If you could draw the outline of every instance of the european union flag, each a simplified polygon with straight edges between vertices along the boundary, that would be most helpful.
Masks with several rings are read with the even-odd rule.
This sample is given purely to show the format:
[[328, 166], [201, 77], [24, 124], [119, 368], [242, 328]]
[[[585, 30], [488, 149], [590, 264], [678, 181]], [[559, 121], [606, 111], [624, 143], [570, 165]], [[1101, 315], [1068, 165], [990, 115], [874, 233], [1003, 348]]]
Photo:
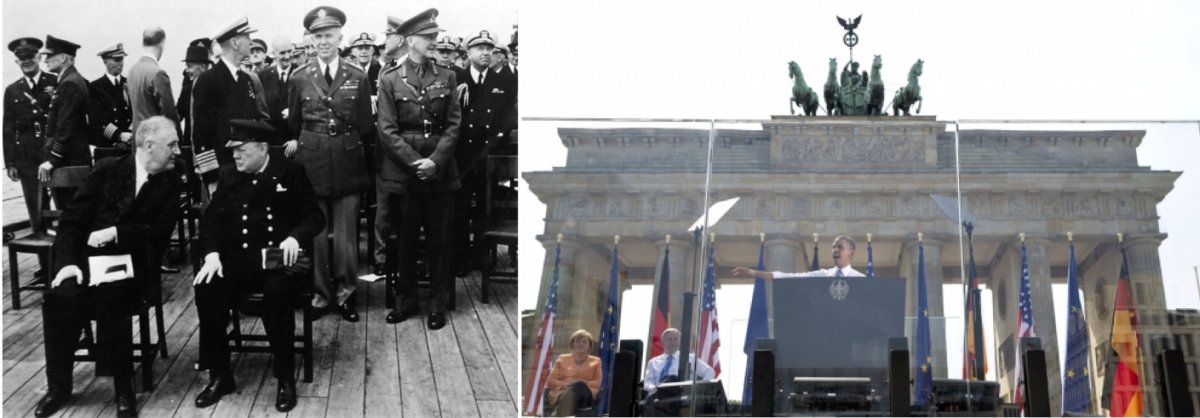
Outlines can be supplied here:
[[612, 252], [612, 262], [610, 272], [610, 285], [607, 304], [602, 321], [599, 348], [599, 357], [601, 358], [603, 371], [597, 411], [602, 416], [607, 413], [611, 392], [611, 376], [617, 348], [619, 323], [618, 306], [618, 249], [615, 243]]
[[1064, 414], [1068, 412], [1087, 413], [1091, 412], [1091, 379], [1088, 364], [1088, 331], [1079, 295], [1079, 280], [1075, 256], [1075, 248], [1072, 241], [1070, 245], [1068, 271], [1068, 318], [1065, 368], [1063, 374], [1063, 400], [1062, 404]]
[[[755, 348], [757, 339], [769, 337], [768, 316], [765, 283], [763, 278], [756, 276], [753, 291], [752, 301], [743, 351], [747, 356], [746, 370], [745, 374], [742, 401], [743, 407], [748, 408], [752, 403], [752, 380]], [[760, 241], [760, 250], [758, 260], [757, 270], [765, 271], [764, 254], [764, 243]]]
[[873, 251], [870, 240], [868, 241], [868, 245], [867, 249], [868, 255], [866, 267], [866, 277], [874, 277]]
[[915, 356], [916, 371], [915, 375], [914, 406], [925, 406], [929, 399], [932, 383], [932, 367], [930, 325], [929, 321], [924, 252], [923, 244], [919, 244], [919, 268], [917, 324]]

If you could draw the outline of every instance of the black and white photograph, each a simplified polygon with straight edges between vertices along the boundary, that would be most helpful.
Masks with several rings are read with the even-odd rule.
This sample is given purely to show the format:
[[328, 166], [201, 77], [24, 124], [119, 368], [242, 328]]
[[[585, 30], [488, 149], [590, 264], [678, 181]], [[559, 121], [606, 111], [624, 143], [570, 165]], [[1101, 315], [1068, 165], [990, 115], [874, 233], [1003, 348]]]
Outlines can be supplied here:
[[3, 152], [3, 416], [114, 416], [498, 417], [518, 414], [516, 275], [518, 91], [518, 1], [392, 2], [152, 1], [20, 0], [3, 3], [3, 41], [10, 57], [4, 61]]

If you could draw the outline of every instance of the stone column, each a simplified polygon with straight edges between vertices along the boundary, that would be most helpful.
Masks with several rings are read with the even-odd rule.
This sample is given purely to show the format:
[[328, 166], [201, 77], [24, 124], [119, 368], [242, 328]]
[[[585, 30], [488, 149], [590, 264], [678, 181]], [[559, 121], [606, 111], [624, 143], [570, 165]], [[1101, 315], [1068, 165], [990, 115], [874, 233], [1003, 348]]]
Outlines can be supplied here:
[[1089, 343], [1091, 360], [1087, 374], [1092, 378], [1093, 405], [1101, 406], [1101, 400], [1108, 349], [1099, 347], [1107, 347], [1111, 336], [1112, 310], [1115, 298], [1116, 282], [1121, 267], [1121, 254], [1113, 235], [1110, 242], [1102, 242], [1095, 251], [1103, 251], [1098, 259], [1087, 266], [1080, 265], [1080, 284], [1084, 297], [1083, 301], [1090, 337]]
[[1146, 377], [1142, 381], [1147, 383], [1143, 385], [1145, 408], [1142, 415], [1159, 415], [1163, 414], [1158, 387], [1154, 383], [1160, 378], [1154, 366], [1154, 354], [1163, 349], [1159, 339], [1171, 336], [1166, 317], [1165, 297], [1160, 259], [1158, 250], [1166, 234], [1156, 233], [1148, 234], [1131, 234], [1125, 237], [1125, 245], [1134, 300], [1136, 304], [1142, 356], [1142, 369]]
[[993, 366], [997, 369], [997, 378], [1001, 386], [1000, 396], [1008, 401], [1012, 400], [1013, 386], [1014, 380], [1012, 375], [1015, 362], [1016, 305], [1020, 274], [1020, 265], [1019, 240], [1015, 246], [1010, 242], [1003, 254], [996, 258], [996, 262], [990, 266], [992, 277], [990, 285], [993, 299], [993, 324], [996, 341], [993, 346], [996, 350], [997, 365]]
[[[669, 265], [669, 295], [670, 301], [669, 320], [672, 327], [678, 327], [682, 320], [683, 306], [683, 294], [690, 280], [690, 270], [686, 262], [691, 259], [692, 245], [689, 234], [681, 236], [673, 236], [670, 245], [670, 260], [666, 260], [664, 255], [667, 244], [665, 237], [655, 242], [655, 246], [658, 253], [655, 271], [652, 302], [658, 300], [659, 290], [658, 282], [664, 265]], [[649, 355], [654, 332], [652, 322], [645, 340], [646, 355]]]
[[[555, 263], [557, 241], [555, 237], [543, 237], [542, 243], [546, 251], [542, 277], [535, 312], [535, 323], [540, 325], [541, 319], [545, 312], [547, 298], [553, 278]], [[559, 269], [559, 282], [558, 303], [560, 311], [564, 304], [564, 297], [569, 299], [572, 292], [562, 290], [574, 284], [574, 263], [580, 248], [578, 244], [564, 238], [561, 244], [561, 251]], [[538, 331], [535, 325], [535, 329], [525, 329], [522, 333], [522, 354], [523, 358], [522, 375], [527, 382], [534, 363], [533, 357]], [[555, 326], [555, 348], [566, 347], [570, 332], [560, 326]]]
[[[923, 240], [925, 260], [925, 271], [928, 309], [930, 320], [931, 354], [934, 366], [934, 378], [941, 379], [947, 378], [945, 327], [943, 308], [941, 248], [944, 242], [940, 237], [933, 237], [926, 235]], [[906, 317], [913, 318], [917, 317], [919, 278], [919, 253], [917, 236], [914, 234], [905, 242], [900, 270], [908, 279], [906, 289]], [[910, 347], [915, 351], [915, 343], [916, 331], [915, 322], [912, 322], [912, 330], [910, 334]]]
[[[1062, 388], [1060, 359], [1055, 318], [1055, 314], [1058, 310], [1054, 303], [1051, 287], [1052, 282], [1048, 254], [1050, 241], [1043, 236], [1027, 234], [1025, 244], [1027, 249], [1030, 284], [1030, 291], [1036, 335], [1040, 338], [1044, 350], [1049, 387], [1049, 395], [1052, 414], [1056, 416], [1061, 415]], [[1012, 303], [1015, 309], [1018, 300], [1014, 299]], [[1020, 242], [1016, 245], [1019, 252]], [[1018, 281], [1020, 272], [1018, 267]]]
[[[801, 250], [800, 242], [792, 239], [784, 238], [771, 238], [765, 241], [765, 270], [770, 271], [792, 272], [797, 270], [797, 260]], [[774, 339], [774, 322], [773, 281], [765, 281], [768, 304], [768, 313], [769, 335]], [[803, 268], [799, 270], [807, 270]]]

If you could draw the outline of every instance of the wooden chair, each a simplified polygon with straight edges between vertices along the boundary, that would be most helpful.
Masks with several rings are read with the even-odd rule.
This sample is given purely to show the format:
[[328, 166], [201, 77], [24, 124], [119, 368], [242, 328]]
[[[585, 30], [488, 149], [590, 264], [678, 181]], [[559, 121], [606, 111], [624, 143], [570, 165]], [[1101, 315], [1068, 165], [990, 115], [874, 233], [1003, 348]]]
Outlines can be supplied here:
[[[269, 339], [266, 334], [243, 334], [240, 325], [240, 315], [243, 313], [258, 317], [264, 308], [264, 292], [258, 292], [242, 294], [231, 313], [232, 330], [229, 334], [230, 352], [251, 353], [265, 353], [270, 354]], [[293, 336], [293, 341], [298, 344], [295, 348], [300, 355], [303, 373], [303, 382], [310, 384], [313, 380], [313, 345], [313, 323], [316, 319], [315, 309], [310, 305], [314, 293], [312, 284], [314, 280], [311, 268], [309, 273], [302, 275], [305, 288], [297, 298], [295, 303], [303, 307], [303, 319], [302, 332]]]
[[[153, 258], [151, 248], [147, 247], [141, 253], [143, 268], [138, 271], [145, 271], [145, 283], [149, 286], [135, 305], [129, 306], [126, 312], [130, 317], [138, 316], [139, 338], [132, 345], [134, 363], [140, 363], [144, 391], [154, 390], [153, 366], [155, 357], [160, 355], [165, 361], [167, 357], [166, 332], [163, 308], [161, 277], [161, 261]], [[95, 362], [97, 358], [91, 323], [96, 318], [92, 318], [84, 330], [84, 342], [75, 353], [74, 362]], [[153, 310], [157, 329], [157, 340], [151, 340], [151, 310]]]
[[[482, 303], [488, 303], [490, 286], [493, 282], [517, 284], [517, 221], [518, 205], [516, 193], [516, 180], [518, 175], [517, 156], [489, 155], [486, 162], [485, 214], [484, 219], [485, 224], [481, 242], [486, 253], [482, 271]], [[506, 245], [511, 269], [500, 269], [499, 260], [498, 245]]]
[[[54, 236], [40, 236], [32, 234], [12, 240], [8, 244], [12, 303], [14, 311], [21, 309], [20, 294], [21, 290], [45, 290], [47, 282], [43, 280], [36, 280], [22, 284], [20, 280], [20, 272], [17, 261], [18, 253], [33, 253], [45, 260], [46, 265], [42, 266], [47, 281], [57, 273], [52, 271]], [[50, 181], [41, 184], [42, 190], [53, 188], [78, 188], [92, 168], [88, 166], [67, 166], [57, 168], [52, 171]], [[47, 199], [47, 193], [38, 193], [36, 207], [42, 218], [43, 226], [62, 217], [62, 208], [50, 209], [50, 203]]]

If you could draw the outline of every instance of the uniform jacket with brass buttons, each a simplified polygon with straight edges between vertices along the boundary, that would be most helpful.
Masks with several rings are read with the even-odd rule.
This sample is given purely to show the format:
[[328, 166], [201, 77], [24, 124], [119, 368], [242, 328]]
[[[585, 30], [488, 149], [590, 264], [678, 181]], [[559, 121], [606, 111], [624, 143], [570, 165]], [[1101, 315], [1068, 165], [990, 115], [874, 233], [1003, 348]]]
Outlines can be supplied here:
[[121, 133], [131, 132], [132, 113], [127, 94], [127, 81], [124, 77], [118, 76], [118, 82], [115, 86], [106, 74], [89, 83], [89, 96], [90, 100], [89, 117], [89, 123], [92, 131], [91, 144], [98, 147], [112, 147], [120, 142], [119, 137]]
[[[91, 253], [100, 251], [87, 246], [88, 239], [93, 231], [116, 227], [117, 235], [115, 245], [120, 253], [143, 254], [147, 247], [155, 252], [150, 259], [161, 260], [167, 242], [180, 214], [181, 193], [183, 189], [181, 164], [177, 163], [175, 170], [149, 176], [140, 191], [136, 191], [136, 157], [131, 154], [127, 156], [101, 159], [86, 177], [59, 221], [58, 233], [54, 245], [53, 273], [68, 265], [75, 265], [85, 272], [89, 269], [86, 257]], [[136, 272], [145, 267], [139, 261], [135, 269], [135, 278], [140, 276]]]
[[42, 71], [35, 86], [31, 89], [24, 76], [6, 87], [4, 95], [3, 118], [3, 149], [6, 168], [34, 169], [42, 162], [41, 155], [46, 133], [49, 109], [57, 75]]
[[[278, 247], [288, 236], [296, 239], [302, 247], [309, 248], [314, 237], [324, 228], [325, 218], [318, 205], [304, 168], [297, 163], [283, 158], [269, 158], [262, 173], [242, 173], [232, 164], [221, 167], [217, 189], [201, 218], [201, 254], [218, 252], [223, 263], [242, 262], [261, 263], [261, 249], [267, 247]], [[253, 272], [254, 265], [239, 266]]]
[[516, 112], [517, 94], [517, 79], [511, 72], [496, 72], [489, 68], [482, 84], [472, 77], [469, 68], [461, 71], [466, 77], [467, 93], [464, 99], [463, 121], [458, 149], [459, 170], [465, 172], [474, 170], [483, 160], [491, 146], [500, 140], [497, 135], [502, 134], [505, 139], [516, 126], [512, 123], [516, 118], [510, 118], [510, 112]]
[[[378, 148], [376, 161], [383, 190], [395, 193], [447, 192], [459, 189], [461, 185], [454, 155], [459, 135], [461, 110], [456, 88], [458, 84], [454, 71], [439, 67], [428, 61], [422, 65], [407, 61], [387, 69], [380, 75], [378, 97]], [[436, 165], [435, 175], [426, 180], [420, 180], [412, 163], [423, 158], [430, 158]]]
[[59, 76], [51, 101], [46, 139], [42, 154], [43, 161], [50, 161], [54, 167], [71, 166], [91, 166], [91, 157], [88, 143], [90, 132], [87, 122], [87, 110], [89, 99], [89, 89], [86, 81], [73, 66], [65, 69]]
[[375, 128], [371, 105], [370, 84], [365, 72], [341, 59], [331, 85], [327, 83], [318, 63], [312, 62], [300, 67], [288, 80], [289, 130], [299, 144], [295, 159], [305, 167], [317, 197], [337, 197], [360, 193], [368, 186], [368, 172], [364, 162], [363, 136], [374, 135]]
[[192, 133], [196, 154], [209, 150], [215, 150], [218, 161], [221, 165], [233, 163], [232, 151], [224, 147], [230, 135], [229, 120], [234, 119], [244, 119], [267, 120], [268, 116], [259, 107], [260, 96], [248, 73], [236, 69], [238, 76], [236, 80], [223, 60], [219, 60], [214, 66], [197, 77], [192, 88], [191, 121], [195, 123]]

